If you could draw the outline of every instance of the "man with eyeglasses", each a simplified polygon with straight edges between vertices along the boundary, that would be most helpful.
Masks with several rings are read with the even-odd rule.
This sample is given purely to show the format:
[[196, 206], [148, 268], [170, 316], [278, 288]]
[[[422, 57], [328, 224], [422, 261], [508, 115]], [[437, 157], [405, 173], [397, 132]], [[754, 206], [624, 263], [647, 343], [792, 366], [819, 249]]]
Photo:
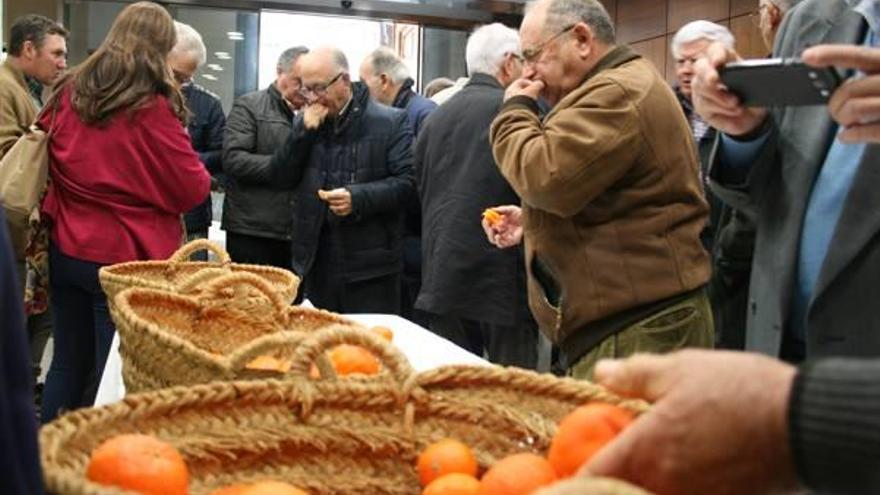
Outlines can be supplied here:
[[[496, 226], [483, 222], [490, 241], [503, 248], [525, 241], [530, 307], [542, 331], [560, 348], [560, 364], [572, 376], [588, 379], [598, 358], [644, 352], [666, 352], [686, 346], [711, 347], [713, 343], [712, 314], [704, 288], [710, 274], [709, 259], [698, 238], [707, 218], [707, 207], [698, 178], [698, 164], [688, 125], [670, 88], [652, 65], [625, 46], [615, 46], [613, 25], [605, 9], [597, 0], [542, 0], [529, 4], [520, 31], [525, 76], [507, 88], [504, 104], [489, 133], [499, 169], [522, 199], [522, 208], [506, 208]], [[539, 117], [537, 99], [541, 96], [554, 107], [542, 121]]]
[[302, 107], [305, 101], [300, 95], [300, 80], [294, 63], [309, 50], [302, 45], [285, 50], [278, 59], [276, 80], [266, 89], [247, 94], [236, 99], [228, 117], [223, 146], [223, 165], [227, 179], [222, 221], [222, 227], [226, 232], [226, 247], [233, 261], [290, 269], [290, 254], [295, 201], [292, 192], [277, 189], [272, 182], [269, 165], [272, 155], [282, 144], [290, 132], [295, 113]]
[[294, 121], [292, 131], [270, 162], [271, 181], [279, 187], [293, 190], [297, 209], [292, 225], [292, 268], [302, 277], [305, 296], [317, 307], [344, 313], [399, 313], [402, 258], [403, 211], [415, 191], [412, 164], [412, 134], [405, 112], [373, 102], [365, 85], [351, 81], [347, 59], [341, 51], [333, 47], [322, 47], [304, 56], [296, 64], [302, 80], [301, 93], [307, 104]]
[[[207, 60], [206, 48], [200, 34], [192, 26], [175, 21], [177, 41], [168, 58], [168, 64], [181, 87], [187, 106], [192, 114], [187, 125], [187, 129], [193, 148], [199, 155], [200, 160], [211, 175], [212, 190], [220, 189], [216, 176], [222, 172], [222, 146], [226, 120], [220, 100], [216, 95], [194, 82], [194, 74]], [[210, 193], [202, 203], [184, 216], [187, 240], [207, 239], [212, 218], [212, 206]], [[206, 251], [193, 254], [192, 259], [205, 261], [209, 259]]]

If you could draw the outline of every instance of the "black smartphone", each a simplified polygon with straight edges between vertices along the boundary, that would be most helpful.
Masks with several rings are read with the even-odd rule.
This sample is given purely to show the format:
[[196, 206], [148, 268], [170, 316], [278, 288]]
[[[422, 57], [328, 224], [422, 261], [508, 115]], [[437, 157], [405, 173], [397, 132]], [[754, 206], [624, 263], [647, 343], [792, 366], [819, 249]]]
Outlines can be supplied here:
[[739, 61], [727, 64], [719, 71], [722, 83], [732, 92], [737, 95], [744, 106], [797, 106], [826, 104], [835, 90], [841, 84], [841, 79], [836, 70], [832, 68], [816, 68], [808, 66], [797, 58], [772, 58]]

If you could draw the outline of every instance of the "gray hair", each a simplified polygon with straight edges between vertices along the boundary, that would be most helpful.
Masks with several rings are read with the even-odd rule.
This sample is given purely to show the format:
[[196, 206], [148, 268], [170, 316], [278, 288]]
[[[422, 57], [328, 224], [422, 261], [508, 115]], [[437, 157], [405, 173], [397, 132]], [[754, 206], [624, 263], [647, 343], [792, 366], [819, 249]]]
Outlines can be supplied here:
[[494, 23], [477, 28], [469, 37], [466, 46], [466, 62], [468, 74], [482, 73], [494, 76], [503, 64], [508, 53], [519, 54], [519, 37], [517, 31], [498, 23]]
[[[544, 28], [545, 31], [557, 31], [576, 23], [583, 22], [589, 26], [598, 40], [607, 45], [613, 45], [615, 41], [615, 32], [612, 20], [603, 5], [597, 0], [549, 0]], [[540, 0], [535, 0], [527, 5], [526, 12], [530, 11]]]
[[308, 53], [309, 49], [304, 46], [297, 46], [287, 49], [280, 55], [277, 64], [277, 70], [280, 72], [285, 73], [289, 72], [297, 60], [303, 55]]
[[401, 58], [389, 48], [381, 46], [368, 55], [367, 59], [372, 70], [373, 75], [387, 74], [395, 84], [401, 84], [409, 78], [410, 74], [408, 69]]
[[178, 21], [174, 21], [176, 30], [176, 43], [172, 50], [178, 53], [190, 56], [196, 59], [198, 67], [201, 67], [207, 60], [206, 48], [201, 36], [192, 26], [182, 23]]
[[346, 57], [344, 53], [340, 49], [333, 47], [331, 51], [332, 56], [331, 58], [335, 68], [341, 71], [349, 72], [349, 65]]
[[680, 51], [682, 45], [700, 40], [706, 40], [712, 42], [720, 42], [727, 48], [732, 50], [734, 48], [735, 40], [729, 29], [724, 26], [704, 20], [696, 20], [685, 25], [677, 31], [672, 40], [671, 45], [671, 49], [674, 57], [678, 58]]

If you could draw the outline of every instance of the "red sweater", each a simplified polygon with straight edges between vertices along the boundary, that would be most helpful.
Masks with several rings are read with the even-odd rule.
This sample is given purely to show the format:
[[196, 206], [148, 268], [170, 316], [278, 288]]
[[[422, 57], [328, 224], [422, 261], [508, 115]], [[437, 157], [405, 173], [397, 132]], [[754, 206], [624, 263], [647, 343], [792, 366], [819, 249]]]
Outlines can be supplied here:
[[[209, 195], [210, 177], [192, 147], [184, 128], [174, 115], [166, 97], [158, 96], [146, 107], [133, 112], [119, 112], [103, 127], [84, 125], [70, 105], [70, 90], [66, 89], [61, 100], [50, 145], [50, 185], [41, 210], [51, 221], [51, 240], [62, 253], [74, 258], [102, 264], [108, 264], [134, 260], [165, 259], [180, 245], [182, 231], [180, 215], [203, 201]], [[51, 112], [45, 112], [39, 123], [44, 130], [49, 128]]]

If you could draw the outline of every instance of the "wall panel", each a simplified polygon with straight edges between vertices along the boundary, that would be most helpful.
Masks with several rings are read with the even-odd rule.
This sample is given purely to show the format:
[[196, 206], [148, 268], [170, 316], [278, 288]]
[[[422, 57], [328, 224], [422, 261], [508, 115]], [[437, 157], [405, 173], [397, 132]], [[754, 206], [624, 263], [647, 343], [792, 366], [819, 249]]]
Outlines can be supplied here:
[[617, 7], [616, 21], [617, 25], [617, 36], [618, 42], [627, 43], [649, 39], [666, 34], [667, 1], [647, 0], [619, 0]]
[[689, 22], [700, 19], [715, 21], [726, 19], [730, 16], [730, 0], [676, 0], [668, 2], [668, 31], [674, 32]]

